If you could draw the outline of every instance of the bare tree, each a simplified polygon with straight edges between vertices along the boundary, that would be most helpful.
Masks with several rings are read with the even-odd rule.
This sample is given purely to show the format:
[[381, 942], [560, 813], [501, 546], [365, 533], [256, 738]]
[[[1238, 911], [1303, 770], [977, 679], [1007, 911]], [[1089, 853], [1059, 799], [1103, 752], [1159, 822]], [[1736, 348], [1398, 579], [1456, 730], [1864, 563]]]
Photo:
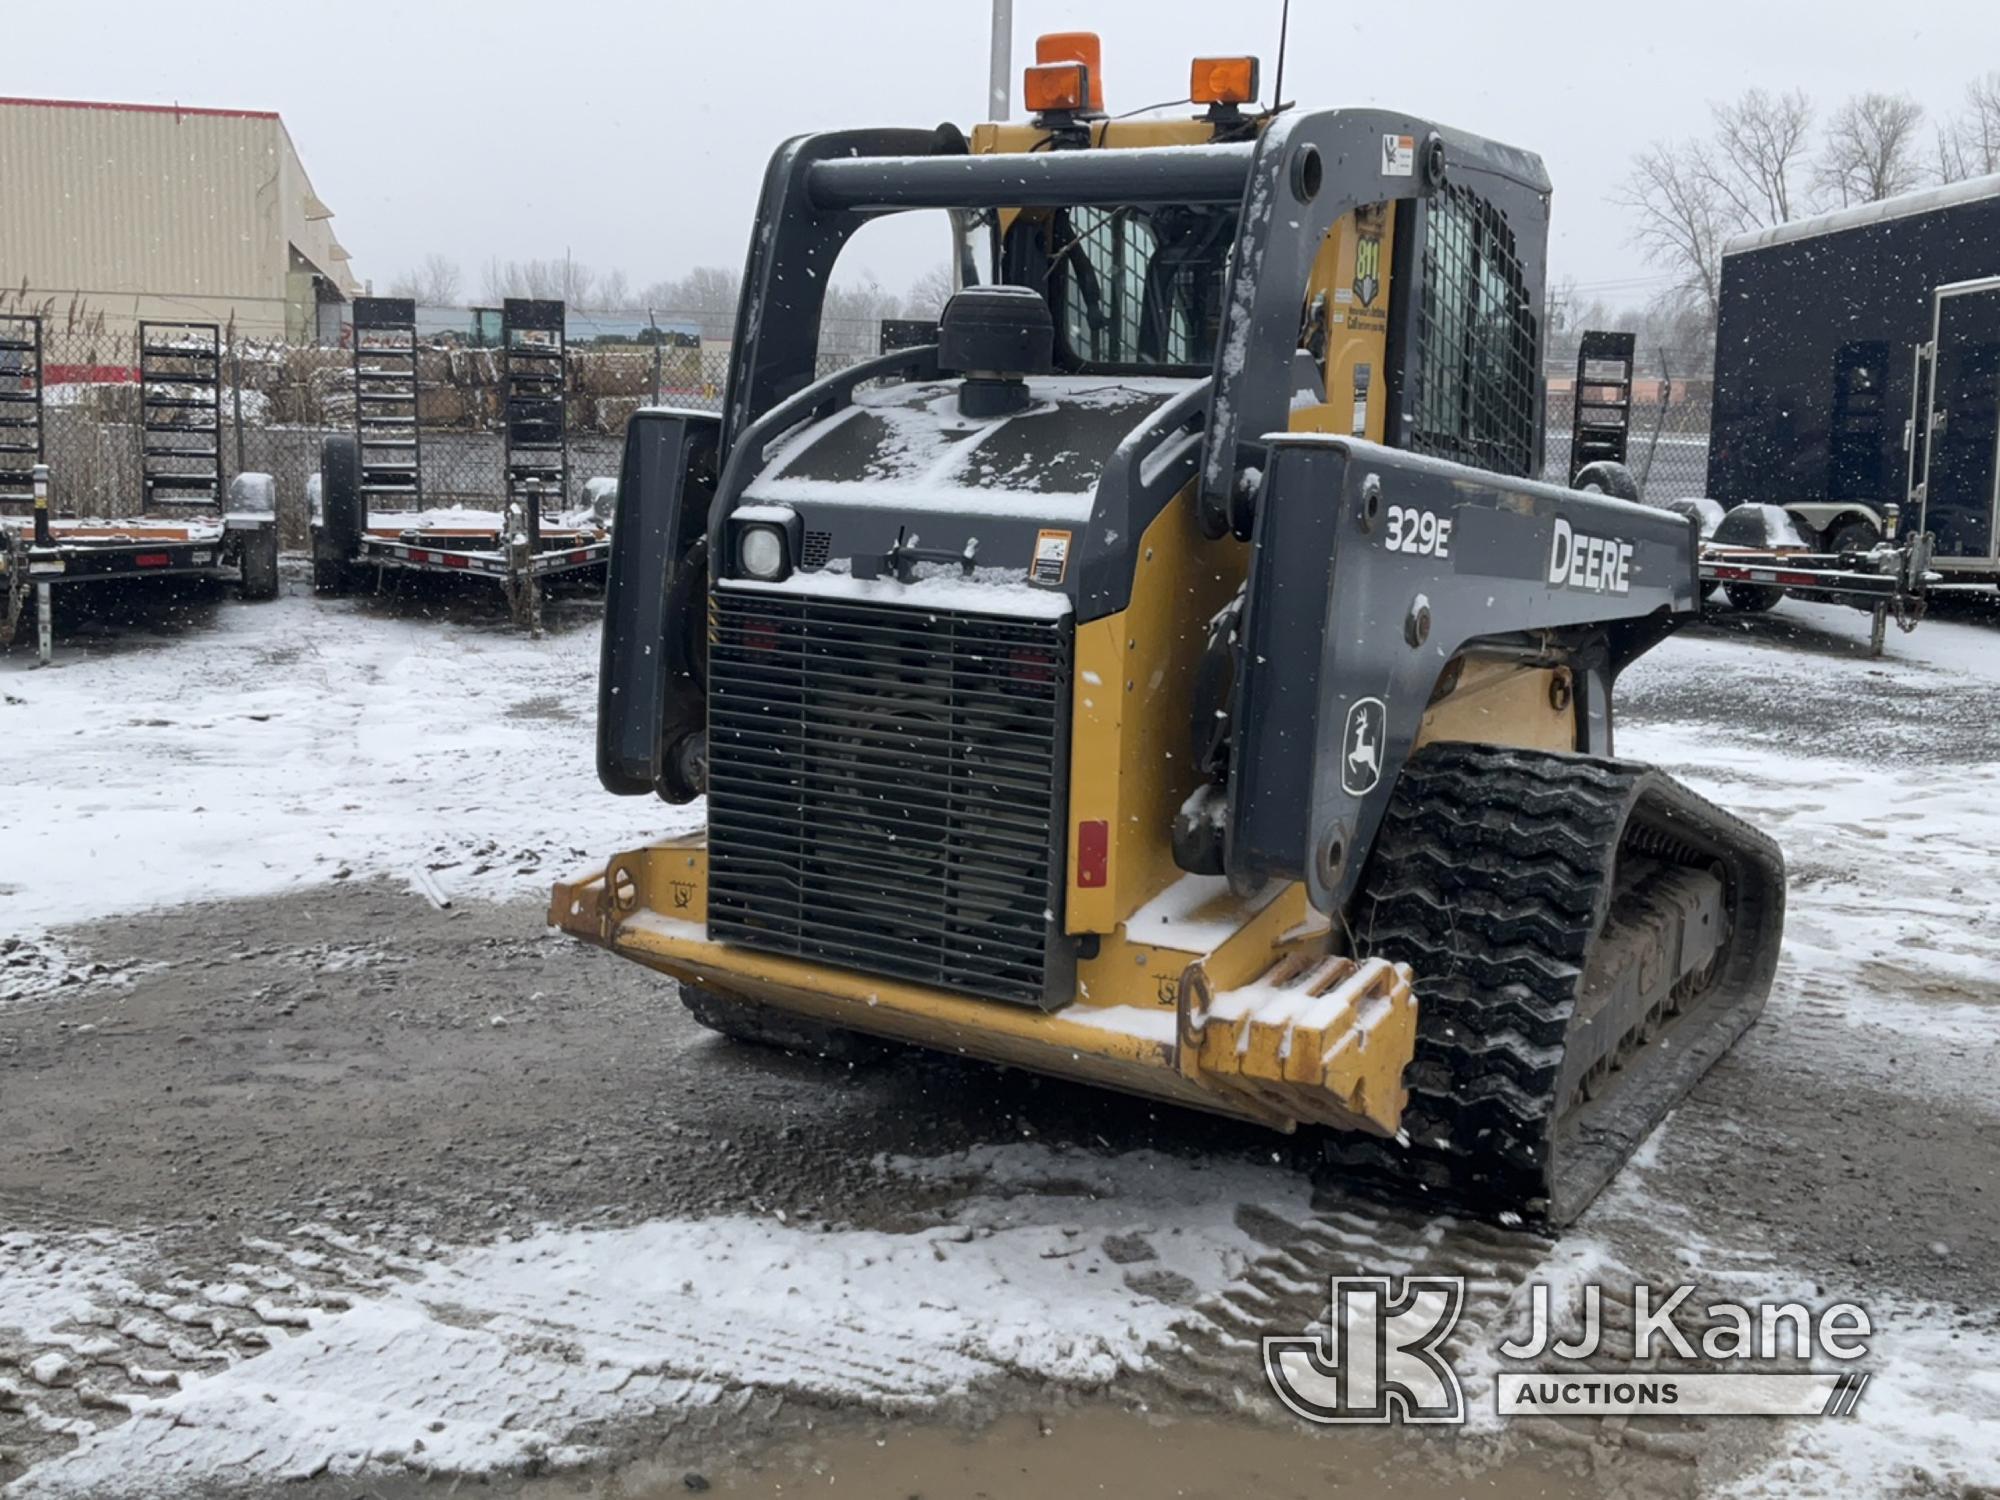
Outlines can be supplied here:
[[930, 267], [918, 276], [905, 296], [900, 316], [916, 319], [934, 319], [940, 316], [955, 289], [951, 270], [948, 265], [938, 264]]
[[1932, 170], [1937, 182], [1947, 183], [2000, 172], [2000, 72], [1991, 72], [1967, 85], [1961, 112], [1936, 129], [1936, 159]]
[[582, 308], [591, 306], [598, 278], [594, 269], [565, 257], [503, 262], [496, 257], [488, 259], [482, 269], [482, 287], [486, 301], [495, 302], [511, 297], [563, 300], [569, 307]]
[[844, 285], [829, 285], [822, 308], [819, 345], [821, 356], [861, 357], [874, 353], [879, 347], [881, 320], [900, 315], [904, 299], [884, 289], [872, 274], [865, 273], [862, 280]]
[[734, 270], [711, 266], [694, 267], [683, 278], [654, 281], [640, 292], [640, 301], [648, 310], [661, 317], [673, 316], [698, 321], [706, 338], [724, 339], [731, 337], [740, 288], [740, 274]]
[[456, 305], [461, 295], [462, 279], [458, 263], [436, 251], [425, 256], [419, 266], [398, 276], [390, 284], [388, 295], [411, 298], [421, 305], [443, 307]]
[[1790, 221], [1799, 209], [1813, 120], [1812, 102], [1799, 90], [1776, 95], [1753, 88], [1732, 102], [1710, 105], [1713, 133], [1705, 139], [1682, 142], [1654, 142], [1634, 158], [1632, 169], [1618, 200], [1639, 215], [1635, 237], [1649, 260], [1676, 273], [1672, 301], [1696, 303], [1712, 321], [1717, 303], [1721, 246], [1731, 234]]
[[1814, 181], [1828, 205], [1841, 206], [1878, 201], [1917, 187], [1924, 174], [1920, 161], [1919, 131], [1924, 117], [1923, 107], [1912, 98], [1873, 91], [1849, 98], [1828, 122]]
[[626, 275], [623, 271], [615, 269], [604, 274], [597, 285], [593, 306], [599, 310], [616, 311], [624, 310], [632, 306], [632, 296]]
[[1783, 224], [1796, 216], [1797, 198], [1810, 141], [1814, 108], [1801, 90], [1775, 95], [1754, 87], [1732, 103], [1710, 105], [1715, 127], [1713, 140], [1699, 148], [1700, 171], [1722, 197], [1734, 230]]
[[505, 297], [513, 294], [508, 264], [495, 256], [489, 256], [481, 267], [481, 296], [483, 301], [489, 304], [497, 303]]
[[1635, 237], [1647, 259], [1674, 272], [1677, 292], [1697, 301], [1712, 320], [1718, 305], [1720, 248], [1732, 226], [1728, 202], [1712, 180], [1699, 145], [1655, 142], [1634, 158], [1631, 174], [1615, 199], [1637, 214]]

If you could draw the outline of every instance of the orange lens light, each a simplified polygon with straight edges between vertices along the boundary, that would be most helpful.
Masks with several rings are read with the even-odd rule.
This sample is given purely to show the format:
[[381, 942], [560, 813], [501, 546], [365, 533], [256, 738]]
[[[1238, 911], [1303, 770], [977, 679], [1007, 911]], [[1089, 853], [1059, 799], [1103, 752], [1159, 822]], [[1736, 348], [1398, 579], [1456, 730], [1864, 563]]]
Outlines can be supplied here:
[[1077, 31], [1045, 34], [1036, 39], [1036, 64], [1080, 63], [1087, 69], [1088, 93], [1088, 109], [1101, 114], [1104, 108], [1102, 87], [1101, 44], [1099, 36], [1094, 32]]
[[1053, 112], [1076, 112], [1085, 109], [1089, 89], [1088, 68], [1080, 62], [1059, 63], [1031, 66], [1025, 69], [1023, 95], [1026, 108], [1033, 114]]
[[1191, 72], [1190, 99], [1197, 104], [1241, 105], [1254, 102], [1258, 96], [1259, 62], [1255, 56], [1198, 58], [1193, 61]]

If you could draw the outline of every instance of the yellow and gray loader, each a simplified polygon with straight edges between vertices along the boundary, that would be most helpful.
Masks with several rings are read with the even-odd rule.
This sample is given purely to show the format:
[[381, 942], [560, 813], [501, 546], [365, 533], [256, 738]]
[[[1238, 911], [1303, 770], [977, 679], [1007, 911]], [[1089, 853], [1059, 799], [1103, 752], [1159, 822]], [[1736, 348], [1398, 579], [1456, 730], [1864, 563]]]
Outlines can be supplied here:
[[[1542, 313], [1551, 185], [1534, 155], [1393, 111], [1255, 109], [1255, 59], [1197, 61], [1193, 119], [1106, 120], [1091, 37], [1051, 38], [1027, 81], [1032, 123], [811, 134], [785, 143], [770, 163], [752, 236], [723, 412], [644, 410], [629, 423], [613, 538], [599, 696], [598, 771], [611, 793], [708, 802], [705, 831], [625, 851], [553, 892], [554, 924], [674, 978], [695, 1018], [724, 1034], [803, 1047], [861, 1033], [1064, 1076], [1323, 1138], [1336, 1169], [1484, 1213], [1567, 1223], [1763, 1007], [1783, 926], [1784, 866], [1772, 841], [1613, 747], [1613, 686], [1623, 667], [1698, 613], [1697, 534], [1680, 514], [1542, 484]], [[843, 244], [885, 214], [946, 210], [961, 281], [934, 340], [822, 377], [815, 368], [824, 295]]]

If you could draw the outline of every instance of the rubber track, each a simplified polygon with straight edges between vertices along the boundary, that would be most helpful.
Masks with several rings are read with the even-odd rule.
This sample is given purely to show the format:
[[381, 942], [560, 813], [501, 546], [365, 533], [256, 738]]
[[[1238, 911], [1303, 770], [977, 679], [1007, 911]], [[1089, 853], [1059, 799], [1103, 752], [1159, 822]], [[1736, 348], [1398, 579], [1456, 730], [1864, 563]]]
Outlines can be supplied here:
[[[1413, 1187], [1477, 1210], [1549, 1219], [1565, 1045], [1590, 954], [1610, 909], [1621, 841], [1642, 792], [1669, 783], [1653, 768], [1572, 755], [1446, 743], [1424, 748], [1403, 769], [1353, 908], [1353, 931], [1359, 953], [1411, 963], [1419, 976], [1419, 1031], [1415, 1054], [1404, 1078], [1411, 1092], [1399, 1142], [1340, 1133], [1329, 1140], [1328, 1156], [1341, 1170]], [[1736, 824], [1745, 840], [1767, 845], [1755, 832]]]
[[890, 1050], [892, 1044], [757, 1003], [713, 993], [706, 988], [684, 983], [678, 985], [682, 1003], [696, 1023], [733, 1040], [856, 1066], [876, 1062]]

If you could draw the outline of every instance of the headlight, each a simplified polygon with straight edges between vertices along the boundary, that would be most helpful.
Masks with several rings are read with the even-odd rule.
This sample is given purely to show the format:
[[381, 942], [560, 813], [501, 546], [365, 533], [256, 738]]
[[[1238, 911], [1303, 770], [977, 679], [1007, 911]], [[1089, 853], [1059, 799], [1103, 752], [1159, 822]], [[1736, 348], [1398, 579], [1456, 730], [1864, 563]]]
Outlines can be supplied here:
[[785, 541], [781, 530], [768, 526], [754, 526], [743, 529], [739, 542], [739, 562], [743, 572], [754, 579], [774, 580], [783, 573], [786, 563]]

